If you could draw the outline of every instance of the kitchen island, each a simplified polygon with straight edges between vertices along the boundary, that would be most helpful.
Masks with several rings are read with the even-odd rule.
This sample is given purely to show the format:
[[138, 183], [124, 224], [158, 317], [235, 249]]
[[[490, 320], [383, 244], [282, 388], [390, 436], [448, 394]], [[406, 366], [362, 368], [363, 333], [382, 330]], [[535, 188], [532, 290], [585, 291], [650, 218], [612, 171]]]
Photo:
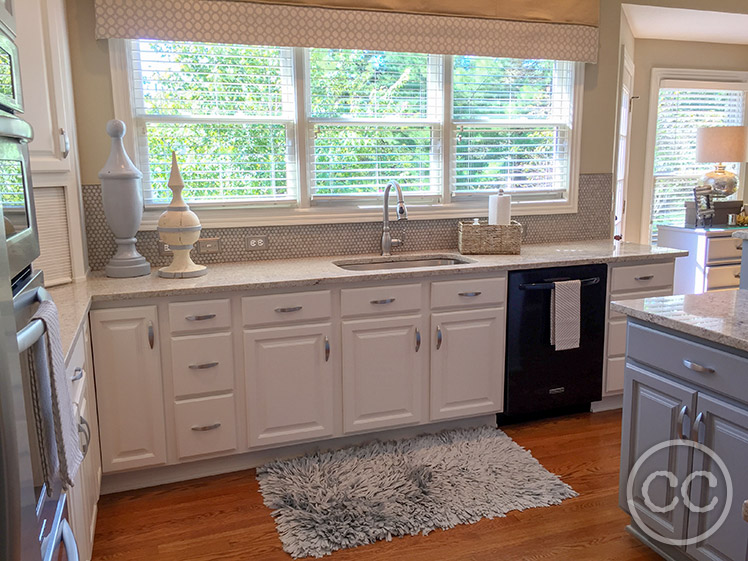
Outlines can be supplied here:
[[611, 310], [628, 315], [619, 505], [631, 516], [630, 531], [667, 559], [745, 561], [748, 557], [748, 523], [743, 516], [748, 497], [748, 315], [748, 290], [732, 290], [705, 294], [661, 297], [611, 303]]

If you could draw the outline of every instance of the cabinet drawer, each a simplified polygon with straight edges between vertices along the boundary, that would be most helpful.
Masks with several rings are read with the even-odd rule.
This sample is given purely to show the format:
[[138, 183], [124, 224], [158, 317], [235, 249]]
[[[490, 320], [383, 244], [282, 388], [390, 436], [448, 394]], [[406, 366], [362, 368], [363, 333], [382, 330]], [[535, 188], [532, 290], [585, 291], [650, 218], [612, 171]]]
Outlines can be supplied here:
[[341, 310], [343, 316], [386, 314], [420, 311], [421, 307], [421, 284], [410, 284], [408, 285], [399, 285], [351, 289], [345, 289], [341, 291]]
[[245, 326], [304, 321], [327, 319], [331, 317], [331, 291], [315, 291], [311, 292], [290, 293], [248, 297], [242, 298], [243, 322]]
[[175, 398], [182, 398], [199, 394], [225, 392], [233, 390], [234, 386], [234, 363], [232, 337], [231, 332], [205, 335], [189, 336], [175, 338], [171, 340], [173, 380]]
[[175, 415], [178, 457], [182, 458], [228, 451], [236, 449], [236, 432], [234, 395], [226, 395], [179, 402], [175, 403]]
[[[748, 359], [702, 344], [684, 339], [650, 328], [634, 324], [629, 324], [628, 333], [628, 357], [694, 383], [707, 386], [713, 390], [748, 403], [748, 387], [745, 383], [745, 374], [748, 370]], [[708, 370], [701, 372], [702, 368]], [[688, 366], [689, 360], [692, 364]]]
[[738, 288], [740, 283], [740, 276], [741, 264], [734, 265], [724, 265], [705, 268], [707, 291], [712, 290]]
[[620, 267], [616, 267], [612, 269], [611, 279], [611, 292], [647, 290], [662, 287], [669, 287], [673, 285], [674, 265], [673, 261], [668, 263], [647, 264], [643, 265]]
[[608, 339], [607, 352], [608, 356], [621, 356], [625, 355], [626, 349], [626, 327], [627, 323], [625, 318], [619, 318], [609, 322], [608, 331]]
[[169, 304], [169, 325], [172, 333], [185, 332], [192, 332], [205, 330], [226, 329], [231, 326], [231, 320], [230, 303], [228, 299], [213, 300], [175, 303]]
[[618, 358], [610, 358], [607, 360], [606, 381], [606, 385], [605, 389], [606, 393], [613, 393], [622, 392], [624, 387], [625, 357], [620, 357]]
[[741, 245], [742, 240], [729, 237], [719, 237], [717, 238], [708, 238], [707, 243], [707, 263], [712, 264], [722, 262], [740, 262], [742, 255]]
[[504, 302], [506, 293], [506, 276], [498, 278], [434, 282], [431, 286], [431, 308], [439, 308], [456, 307], [478, 305], [496, 305]]

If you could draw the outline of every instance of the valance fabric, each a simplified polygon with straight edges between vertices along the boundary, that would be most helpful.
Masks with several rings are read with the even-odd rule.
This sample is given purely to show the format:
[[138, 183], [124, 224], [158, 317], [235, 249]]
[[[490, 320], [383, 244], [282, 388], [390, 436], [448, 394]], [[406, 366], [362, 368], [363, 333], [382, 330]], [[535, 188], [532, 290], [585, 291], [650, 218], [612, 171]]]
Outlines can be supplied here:
[[[408, 52], [597, 62], [598, 28], [588, 25], [471, 17], [441, 16], [366, 10], [332, 9], [240, 1], [204, 0], [95, 0], [97, 38], [151, 39], [280, 46], [378, 50]], [[521, 5], [550, 4], [554, 1], [520, 0]]]

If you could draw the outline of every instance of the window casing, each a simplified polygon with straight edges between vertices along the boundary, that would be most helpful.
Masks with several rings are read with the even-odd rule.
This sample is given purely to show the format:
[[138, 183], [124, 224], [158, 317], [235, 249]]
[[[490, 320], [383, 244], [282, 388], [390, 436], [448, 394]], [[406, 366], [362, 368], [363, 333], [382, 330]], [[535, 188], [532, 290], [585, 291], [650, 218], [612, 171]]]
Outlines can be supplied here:
[[[161, 94], [168, 104], [153, 93], [159, 89], [154, 50], [169, 48], [169, 42], [111, 41], [116, 114], [136, 130], [129, 141], [143, 174], [146, 207], [168, 204], [168, 157], [172, 148], [178, 151], [190, 203], [196, 207], [276, 208], [275, 214], [302, 211], [305, 215], [369, 210], [380, 203], [383, 186], [389, 179], [399, 179], [411, 204], [419, 204], [418, 215], [470, 215], [484, 207], [487, 195], [502, 188], [513, 194], [517, 214], [576, 211], [576, 197], [582, 67], [579, 63], [391, 53], [214, 45], [228, 66], [240, 66], [243, 50], [258, 50], [268, 57], [263, 74], [270, 85], [264, 98], [233, 75], [211, 95], [212, 103], [180, 100], [173, 91]], [[267, 150], [239, 150], [229, 139], [252, 136], [264, 137]], [[172, 88], [177, 71], [175, 61], [167, 62], [161, 84]], [[246, 93], [249, 88], [254, 105], [238, 109], [236, 91]], [[497, 79], [491, 67], [503, 66], [511, 79]], [[335, 80], [335, 73], [346, 74], [348, 78]]]

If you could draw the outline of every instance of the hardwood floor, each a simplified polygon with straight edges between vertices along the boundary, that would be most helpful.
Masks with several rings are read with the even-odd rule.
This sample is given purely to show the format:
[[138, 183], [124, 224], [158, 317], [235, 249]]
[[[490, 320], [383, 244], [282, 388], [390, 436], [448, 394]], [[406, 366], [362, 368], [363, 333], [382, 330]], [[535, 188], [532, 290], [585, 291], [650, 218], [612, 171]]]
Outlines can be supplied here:
[[[504, 518], [463, 525], [447, 531], [436, 531], [427, 536], [410, 536], [336, 552], [330, 557], [332, 561], [383, 561], [387, 560], [430, 561], [564, 560], [585, 561], [623, 560], [632, 561], [652, 561], [661, 559], [625, 532], [627, 517], [617, 506], [620, 430], [620, 411], [573, 416], [506, 427], [505, 432], [531, 452], [549, 470], [559, 475], [581, 495], [557, 506], [510, 513]], [[143, 490], [104, 496], [100, 500], [94, 555], [96, 561], [122, 560], [139, 561], [287, 560], [291, 558], [282, 549], [269, 509], [263, 505], [253, 470]]]

